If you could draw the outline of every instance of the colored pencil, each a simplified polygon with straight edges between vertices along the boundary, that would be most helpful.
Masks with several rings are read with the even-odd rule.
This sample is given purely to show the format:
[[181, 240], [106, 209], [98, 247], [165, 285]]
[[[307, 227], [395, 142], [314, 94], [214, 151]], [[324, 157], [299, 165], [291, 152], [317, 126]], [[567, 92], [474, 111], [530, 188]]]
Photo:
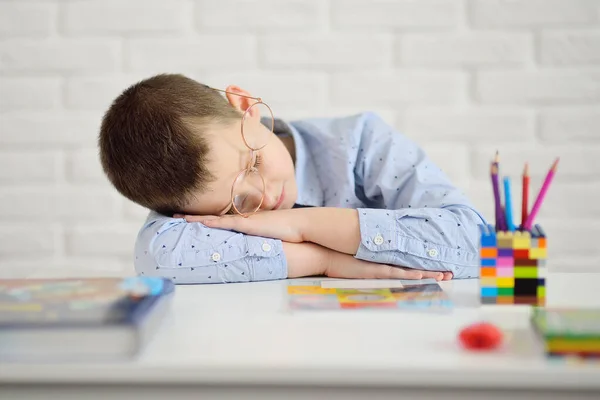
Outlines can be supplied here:
[[497, 150], [491, 168], [491, 176], [494, 195], [495, 207], [496, 227], [496, 231], [505, 230], [506, 228], [504, 213], [502, 206], [501, 198], [498, 179], [499, 167], [499, 153]]
[[557, 158], [547, 174], [541, 189], [535, 201], [532, 209], [525, 222], [523, 226], [523, 230], [530, 230], [534, 220], [539, 210], [547, 192], [552, 181], [558, 166], [559, 158]]
[[505, 207], [505, 215], [507, 230], [510, 231], [515, 231], [515, 228], [513, 220], [511, 192], [511, 182], [509, 177], [504, 177], [503, 181], [504, 183]]
[[520, 226], [522, 230], [524, 225], [524, 224], [527, 219], [528, 211], [529, 186], [530, 181], [528, 163], [525, 163], [522, 179], [522, 203], [521, 218], [521, 222]]
[[503, 230], [503, 215], [501, 207], [501, 203], [500, 196], [498, 178], [498, 167], [496, 163], [492, 163], [491, 170], [491, 176], [494, 195], [495, 207], [496, 226], [496, 230]]

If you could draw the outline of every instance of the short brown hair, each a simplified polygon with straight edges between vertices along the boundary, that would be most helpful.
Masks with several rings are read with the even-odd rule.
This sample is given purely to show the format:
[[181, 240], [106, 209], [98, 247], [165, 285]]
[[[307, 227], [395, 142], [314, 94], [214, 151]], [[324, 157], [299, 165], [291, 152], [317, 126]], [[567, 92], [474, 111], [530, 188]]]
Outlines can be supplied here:
[[103, 169], [109, 180], [122, 195], [138, 204], [155, 211], [167, 214], [180, 211], [190, 198], [192, 191], [203, 190], [214, 178], [206, 166], [209, 148], [206, 138], [202, 134], [203, 127], [211, 123], [226, 123], [240, 118], [240, 113], [235, 109], [216, 91], [194, 80], [179, 74], [160, 74], [134, 84], [122, 92], [113, 102], [103, 117], [99, 135], [100, 158]]

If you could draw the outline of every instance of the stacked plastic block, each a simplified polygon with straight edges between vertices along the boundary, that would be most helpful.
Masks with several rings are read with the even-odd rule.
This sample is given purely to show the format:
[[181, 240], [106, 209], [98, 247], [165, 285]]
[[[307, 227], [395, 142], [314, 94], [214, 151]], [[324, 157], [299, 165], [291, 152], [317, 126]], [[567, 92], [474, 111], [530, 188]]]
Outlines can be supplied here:
[[480, 296], [482, 304], [525, 304], [541, 306], [545, 306], [545, 289], [547, 249], [547, 238], [540, 226], [536, 225], [529, 231], [496, 231], [492, 225], [480, 225]]

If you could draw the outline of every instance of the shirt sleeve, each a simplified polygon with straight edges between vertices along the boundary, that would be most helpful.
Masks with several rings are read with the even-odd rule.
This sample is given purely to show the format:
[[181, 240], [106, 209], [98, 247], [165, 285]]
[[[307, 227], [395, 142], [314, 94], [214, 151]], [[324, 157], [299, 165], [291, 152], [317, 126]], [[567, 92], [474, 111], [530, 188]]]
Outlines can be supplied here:
[[444, 172], [430, 160], [424, 151], [409, 138], [393, 129], [375, 114], [367, 114], [362, 121], [360, 145], [355, 172], [357, 187], [368, 204], [374, 204], [378, 207], [358, 209], [361, 238], [361, 242], [355, 257], [369, 261], [434, 271], [451, 271], [456, 278], [478, 277], [479, 273], [479, 224], [486, 224], [484, 218], [479, 214], [465, 195], [452, 184]]
[[280, 240], [242, 234], [230, 231], [206, 227], [200, 223], [188, 223], [183, 219], [166, 217], [152, 211], [138, 234], [135, 246], [135, 268], [137, 273], [141, 275], [166, 277], [178, 284], [196, 284], [246, 282], [283, 279], [287, 278], [287, 261]]

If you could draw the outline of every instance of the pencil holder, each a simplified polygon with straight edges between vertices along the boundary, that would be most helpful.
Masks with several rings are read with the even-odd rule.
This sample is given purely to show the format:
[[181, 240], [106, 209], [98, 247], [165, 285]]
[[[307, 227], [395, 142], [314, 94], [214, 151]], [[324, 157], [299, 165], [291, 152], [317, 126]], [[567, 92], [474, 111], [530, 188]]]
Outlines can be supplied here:
[[547, 250], [547, 238], [540, 225], [535, 225], [530, 231], [496, 231], [492, 225], [480, 225], [480, 297], [482, 304], [524, 304], [540, 306], [545, 306], [545, 289]]

